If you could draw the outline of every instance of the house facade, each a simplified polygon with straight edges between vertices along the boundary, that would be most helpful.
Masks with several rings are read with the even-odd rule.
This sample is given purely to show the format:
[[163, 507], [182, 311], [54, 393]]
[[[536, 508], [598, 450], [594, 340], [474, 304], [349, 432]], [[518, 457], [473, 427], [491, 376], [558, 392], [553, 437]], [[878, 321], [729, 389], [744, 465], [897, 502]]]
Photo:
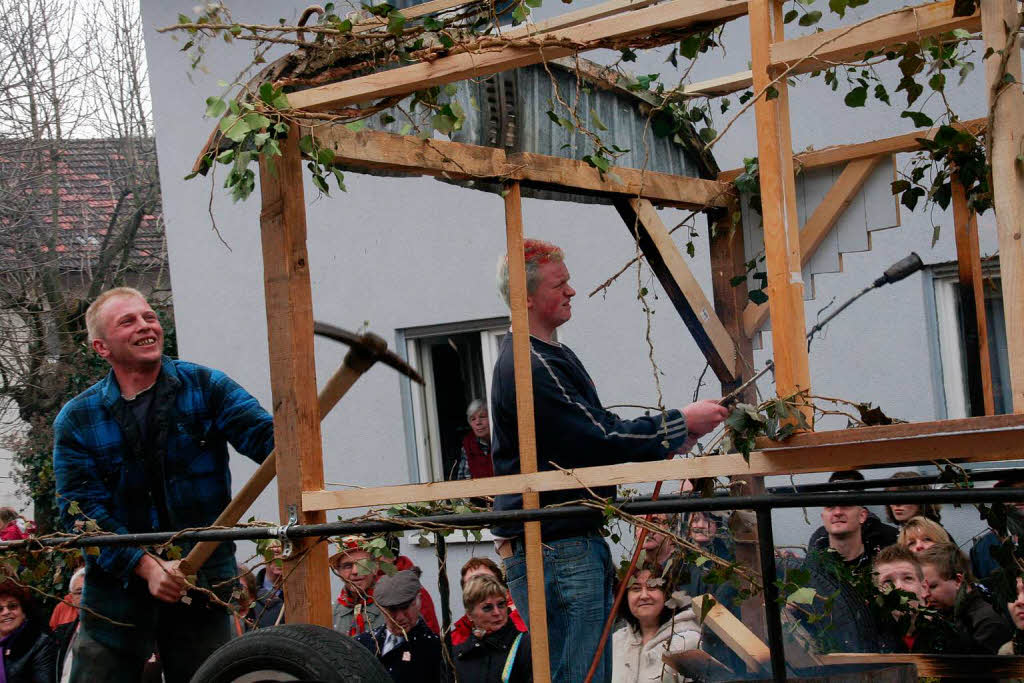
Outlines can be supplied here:
[[[385, 367], [371, 369], [323, 422], [325, 477], [329, 487], [372, 486], [438, 480], [447, 476], [466, 400], [486, 393], [497, 344], [508, 324], [508, 313], [494, 286], [496, 262], [505, 249], [503, 202], [498, 194], [422, 178], [379, 177], [347, 173], [348, 192], [322, 197], [306, 183], [308, 238], [315, 318], [347, 329], [366, 328], [382, 336], [425, 375], [428, 385], [421, 390]], [[938, 209], [898, 210], [888, 186], [907, 158], [903, 155], [880, 165], [806, 270], [808, 325], [828, 303], [844, 301], [913, 249], [930, 265], [921, 274], [868, 296], [832, 323], [810, 348], [813, 393], [878, 404], [889, 415], [913, 422], [963, 416], [966, 410], [951, 262], [955, 257], [951, 216]], [[205, 72], [190, 70], [177, 42], [154, 29], [174, 23], [191, 4], [142, 0], [180, 352], [183, 358], [221, 368], [255, 394], [265, 406], [271, 405], [257, 197], [235, 204], [220, 188], [222, 178], [184, 180], [215, 122], [203, 118], [206, 98], [226, 91], [217, 81], [234, 76], [250, 58], [245, 46], [211, 42], [204, 58]], [[683, 406], [694, 398], [721, 395], [710, 372], [698, 391], [705, 360], [655, 278], [630, 270], [600, 294], [587, 297], [637, 253], [629, 231], [611, 206], [528, 197], [522, 202], [525, 233], [562, 245], [577, 293], [572, 320], [558, 331], [560, 341], [572, 347], [587, 366], [606, 404]], [[874, 102], [853, 110], [817, 79], [791, 89], [794, 150], [871, 140], [914, 130], [896, 109]], [[722, 39], [726, 49], [700, 59], [691, 74], [695, 81], [746, 69], [749, 49], [746, 18], [727, 24]], [[742, 115], [712, 152], [721, 169], [735, 168], [756, 154], [752, 110]], [[804, 544], [817, 524], [817, 510], [776, 512], [775, 537], [779, 546]], [[676, 233], [681, 251], [692, 239], [695, 255], [687, 261], [707, 293], [711, 293], [706, 226], [700, 217], [693, 237], [684, 229]], [[233, 9], [254, 22], [293, 21], [306, 5], [255, 0]], [[964, 119], [983, 116], [984, 82], [980, 70], [948, 97]], [[841, 168], [820, 170], [800, 178], [801, 218], [811, 213]], [[453, 537], [449, 546], [448, 578], [456, 584], [461, 563], [472, 554], [494, 555], [489, 542], [460, 543]], [[981, 531], [975, 511], [947, 511], [942, 521], [960, 543]], [[315, 360], [321, 382], [340, 364], [346, 349], [318, 338]], [[640, 74], [661, 73], [668, 84], [680, 76], [657, 50], [626, 66]], [[424, 570], [424, 585], [436, 586], [437, 568], [432, 547], [420, 547], [407, 538], [402, 547]], [[260, 519], [277, 520], [276, 490], [271, 486], [250, 512]], [[994, 222], [985, 214], [979, 220], [983, 255], [995, 252]], [[763, 331], [753, 358], [758, 368], [771, 356], [771, 334]], [[256, 466], [238, 457], [231, 466], [236, 489]], [[750, 244], [756, 244], [757, 218], [747, 213], [744, 227]], [[877, 0], [859, 11], [866, 17], [897, 5]], [[653, 312], [649, 321], [636, 297], [646, 287]], [[662, 219], [671, 228], [684, 212], [662, 210]], [[993, 280], [991, 295], [994, 324], [998, 327], [998, 291]], [[538, 19], [563, 11], [557, 3], [537, 10]], [[841, 428], [842, 419], [825, 418], [821, 427]], [[252, 545], [240, 544], [240, 560], [252, 555]], [[735, 97], [719, 128], [739, 107]], [[821, 481], [826, 475], [807, 475], [796, 481]], [[453, 614], [463, 611], [454, 590]], [[329, 521], [357, 512], [328, 513]], [[776, 477], [768, 485], [789, 483], [789, 478]], [[594, 58], [607, 61], [617, 56], [604, 52]]]

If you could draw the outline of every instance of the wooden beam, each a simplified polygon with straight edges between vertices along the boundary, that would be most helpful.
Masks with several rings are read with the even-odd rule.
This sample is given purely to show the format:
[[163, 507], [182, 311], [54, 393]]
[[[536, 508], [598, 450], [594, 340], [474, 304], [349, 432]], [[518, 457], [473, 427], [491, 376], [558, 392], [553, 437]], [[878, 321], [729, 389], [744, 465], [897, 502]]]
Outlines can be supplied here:
[[1024, 415], [999, 415], [955, 420], [799, 434], [782, 444], [761, 440], [747, 463], [740, 453], [645, 463], [635, 463], [492, 477], [483, 479], [403, 485], [360, 489], [308, 491], [303, 494], [303, 507], [308, 510], [329, 510], [537, 491], [552, 491], [655, 481], [731, 476], [760, 476], [834, 471], [837, 462], [848, 468], [909, 464], [951, 459], [961, 462], [984, 462], [1024, 458]]
[[519, 39], [539, 35], [557, 30], [570, 28], [590, 21], [594, 21], [656, 4], [659, 0], [611, 0], [600, 4], [559, 15], [539, 22], [526, 24], [501, 33], [501, 36], [507, 39]]
[[[432, 0], [400, 10], [400, 12], [407, 20], [455, 9], [471, 4], [475, 4], [476, 0]], [[361, 33], [376, 29], [386, 28], [388, 21], [381, 17], [374, 17], [364, 22], [360, 22], [352, 27], [352, 33]]]
[[[484, 52], [462, 52], [427, 62], [423, 62], [287, 94], [292, 108], [310, 111], [322, 111], [355, 104], [372, 99], [407, 94], [421, 89], [484, 76], [503, 71], [539, 63], [597, 47], [603, 42], [629, 39], [649, 35], [652, 29], [674, 30], [697, 25], [733, 19], [746, 13], [746, 2], [734, 0], [674, 0], [666, 3], [629, 12], [622, 15], [544, 34], [536, 46], [507, 46]], [[572, 46], [565, 45], [564, 41], [573, 42]]]
[[[507, 253], [509, 272], [509, 295], [513, 340], [513, 356], [519, 450], [520, 471], [525, 475], [535, 474], [537, 470], [537, 458], [532, 378], [531, 341], [528, 318], [525, 258], [521, 206], [521, 192], [517, 182], [507, 184], [505, 198]], [[532, 658], [533, 681], [550, 682], [550, 658], [545, 654], [549, 652], [541, 528], [539, 522], [526, 522], [524, 526], [524, 542], [528, 596], [528, 613], [531, 650], [541, 655]], [[522, 509], [536, 509], [540, 507], [539, 492], [522, 489]]]
[[453, 179], [502, 180], [518, 180], [529, 187], [551, 189], [610, 197], [641, 197], [662, 205], [680, 208], [698, 208], [727, 205], [735, 192], [732, 185], [715, 181], [615, 166], [604, 174], [582, 161], [531, 153], [506, 155], [502, 149], [441, 140], [428, 140], [379, 131], [365, 130], [353, 132], [342, 126], [303, 126], [303, 134], [313, 134], [319, 144], [335, 151], [335, 165], [358, 171], [388, 171], [406, 174], [420, 174]]
[[755, 673], [769, 670], [771, 657], [768, 646], [727, 609], [717, 602], [704, 614], [704, 602], [712, 596], [697, 596], [692, 598], [694, 614], [698, 615], [705, 614], [702, 624], [708, 627], [734, 652], [741, 658], [747, 667], [748, 673]]
[[[849, 162], [816, 209], [806, 221], [800, 232], [800, 267], [804, 267], [816, 252], [822, 242], [848, 207], [883, 157], [877, 156], [859, 159]], [[769, 304], [746, 304], [743, 314], [743, 324], [745, 335], [749, 337], [756, 333], [769, 317]]]
[[1024, 92], [1020, 87], [1022, 76], [1019, 25], [1016, 0], [988, 0], [981, 4], [983, 32], [986, 48], [995, 52], [984, 60], [992, 124], [989, 158], [992, 165], [993, 194], [999, 243], [1000, 270], [1013, 412], [1024, 413], [1024, 241], [1022, 237], [1024, 222], [1024, 175], [1017, 160], [1024, 138]]
[[963, 678], [975, 680], [979, 679], [979, 672], [984, 672], [985, 679], [1014, 679], [1024, 676], [1024, 656], [996, 655], [926, 654], [906, 653], [833, 653], [819, 656], [824, 664], [830, 665], [909, 664], [914, 664], [917, 668], [917, 675], [921, 678]]
[[[779, 397], [810, 391], [808, 354], [805, 340], [805, 322], [798, 222], [795, 199], [795, 188], [788, 108], [788, 87], [784, 78], [774, 86], [778, 94], [773, 100], [761, 95], [754, 104], [757, 135], [767, 278], [767, 291], [773, 327], [772, 344], [775, 368], [776, 387]], [[752, 64], [755, 91], [763, 93], [773, 80], [768, 51], [772, 42], [782, 40], [781, 9], [774, 0], [751, 0], [749, 6]], [[809, 406], [801, 409], [808, 424], [813, 423], [813, 412]]]
[[[921, 150], [920, 139], [932, 139], [939, 127], [929, 129], [922, 129], [909, 133], [873, 141], [828, 147], [820, 150], [810, 150], [794, 155], [794, 165], [802, 170], [834, 165], [858, 159]], [[962, 122], [960, 126], [976, 135], [984, 130], [986, 119], [979, 118]], [[721, 172], [717, 179], [722, 182], [733, 182], [745, 169], [739, 168]]]
[[994, 398], [988, 340], [983, 278], [976, 215], [968, 207], [963, 184], [954, 176], [951, 182], [955, 237], [958, 265], [958, 285], [965, 352], [967, 382], [971, 416], [995, 414]]
[[707, 298], [651, 202], [645, 199], [616, 199], [615, 206], [631, 234], [636, 240], [648, 263], [662, 285], [690, 333], [720, 381], [733, 382], [736, 378], [737, 353], [735, 343], [719, 319], [711, 303]]
[[753, 83], [752, 71], [747, 70], [724, 76], [689, 84], [683, 87], [682, 94], [686, 97], [714, 97], [728, 94], [751, 87]]
[[813, 33], [794, 39], [774, 42], [770, 48], [770, 68], [776, 75], [796, 64], [790, 75], [806, 73], [828, 67], [836, 62], [847, 61], [863, 55], [866, 51], [883, 52], [884, 48], [959, 29], [977, 31], [982, 27], [979, 14], [962, 17], [953, 16], [954, 0], [944, 0], [915, 6], [877, 16], [854, 25]]
[[[306, 242], [305, 198], [303, 190], [301, 154], [298, 147], [298, 130], [293, 128], [282, 145], [282, 153], [271, 172], [263, 156], [260, 161], [260, 182], [262, 198], [261, 226], [271, 385], [273, 401], [275, 449], [277, 454], [278, 495], [281, 523], [286, 525], [293, 517], [300, 524], [319, 524], [327, 521], [323, 511], [303, 511], [302, 492], [323, 488], [324, 483], [319, 411], [314, 360], [312, 298]], [[327, 546], [314, 539], [293, 540], [295, 551], [284, 563], [285, 622], [290, 623], [307, 623], [330, 627], [332, 622]]]
[[[739, 211], [739, 205], [727, 209], [708, 212], [709, 228], [709, 246], [714, 304], [720, 320], [734, 341], [737, 354], [735, 382], [720, 384], [723, 397], [733, 391], [755, 373], [751, 338], [744, 333], [742, 326], [742, 312], [748, 297], [743, 229], [741, 225], [733, 222], [733, 215]], [[760, 576], [761, 569], [756, 519], [752, 514], [742, 529], [734, 529], [735, 555], [738, 562]], [[764, 602], [753, 586], [745, 586], [751, 590], [751, 595], [741, 604], [741, 620], [761, 640], [767, 639]], [[759, 495], [765, 493], [763, 477], [740, 476], [731, 478], [736, 495]], [[741, 402], [757, 404], [756, 387], [750, 386], [738, 397]], [[743, 282], [733, 287], [732, 278], [743, 275]]]

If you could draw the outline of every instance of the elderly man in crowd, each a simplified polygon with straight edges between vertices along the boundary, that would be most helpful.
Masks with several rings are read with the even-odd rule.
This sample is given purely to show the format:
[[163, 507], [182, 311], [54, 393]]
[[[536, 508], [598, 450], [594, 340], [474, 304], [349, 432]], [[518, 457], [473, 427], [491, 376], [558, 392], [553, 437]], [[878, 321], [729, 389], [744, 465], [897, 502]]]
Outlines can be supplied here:
[[[74, 532], [79, 521], [90, 519], [103, 531], [121, 534], [177, 530], [211, 525], [231, 499], [227, 444], [259, 463], [273, 450], [273, 419], [251, 395], [221, 371], [163, 356], [164, 333], [157, 315], [139, 291], [121, 287], [100, 294], [85, 315], [91, 348], [112, 367], [108, 376], [66, 403], [54, 422], [54, 466], [58, 504], [66, 531]], [[97, 555], [86, 554], [86, 590], [82, 599], [81, 628], [75, 640], [71, 682], [137, 682], [150, 655], [158, 645], [167, 682], [188, 681], [209, 654], [231, 638], [228, 612], [200, 593], [185, 604], [179, 601], [186, 593], [186, 580], [176, 560], [130, 546], [102, 548]], [[237, 571], [232, 543], [223, 543], [198, 571], [198, 585], [221, 593], [220, 600], [228, 601]]]
[[[529, 238], [525, 240], [526, 282], [536, 429], [537, 465], [542, 470], [616, 464], [632, 461], [657, 461], [673, 456], [691, 437], [708, 433], [727, 416], [727, 410], [715, 402], [703, 401], [648, 417], [624, 419], [602, 407], [595, 385], [577, 355], [554, 338], [556, 329], [571, 319], [571, 299], [575, 295], [560, 247]], [[549, 646], [553, 680], [577, 683], [583, 680], [612, 606], [613, 567], [608, 546], [598, 532], [603, 520], [599, 510], [589, 517], [543, 522], [542, 531]], [[520, 473], [512, 334], [503, 340], [493, 374], [492, 393], [493, 464], [496, 476]], [[522, 525], [495, 526], [497, 553], [503, 558], [511, 592], [523, 615], [529, 614]], [[540, 494], [543, 507], [591, 496], [588, 491], [578, 489]], [[508, 262], [505, 257], [499, 265], [498, 287], [506, 303], [510, 302]], [[494, 510], [521, 509], [521, 494], [497, 496]], [[606, 647], [594, 680], [600, 682], [610, 680], [610, 654]], [[614, 497], [616, 487], [595, 488], [597, 496]]]
[[440, 638], [431, 631], [421, 616], [419, 595], [421, 588], [418, 570], [403, 570], [389, 576], [385, 575], [378, 580], [374, 593], [375, 600], [384, 616], [385, 623], [370, 631], [358, 635], [356, 639], [375, 654], [396, 683], [428, 683], [447, 680], [441, 652]]
[[333, 628], [340, 633], [353, 637], [373, 629], [378, 625], [383, 623], [383, 616], [373, 597], [374, 587], [379, 574], [379, 563], [361, 544], [365, 539], [360, 536], [347, 536], [338, 540], [339, 551], [329, 558], [329, 563], [333, 572], [343, 580], [344, 584], [333, 607]]

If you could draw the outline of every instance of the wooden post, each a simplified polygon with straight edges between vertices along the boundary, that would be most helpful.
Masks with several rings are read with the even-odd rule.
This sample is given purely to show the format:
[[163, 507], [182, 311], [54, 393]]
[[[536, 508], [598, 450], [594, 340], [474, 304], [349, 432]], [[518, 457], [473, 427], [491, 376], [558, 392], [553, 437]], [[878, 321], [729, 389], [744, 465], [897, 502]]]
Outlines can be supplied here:
[[[778, 396], [786, 396], [810, 389], [801, 268], [799, 230], [797, 217], [788, 103], [788, 91], [785, 79], [772, 83], [774, 75], [769, 66], [774, 24], [774, 40], [783, 40], [781, 10], [774, 0], [749, 0], [749, 10], [754, 88], [757, 93], [771, 86], [774, 90], [772, 98], [766, 90], [755, 102], [765, 248], [776, 384]], [[809, 424], [813, 418], [813, 411], [808, 407], [803, 410]]]
[[967, 384], [970, 403], [970, 416], [994, 415], [994, 399], [987, 332], [987, 325], [976, 214], [968, 208], [964, 186], [954, 177], [951, 181], [959, 280], [958, 286], [965, 348]]
[[989, 152], [992, 169], [993, 192], [999, 243], [1000, 267], [1013, 412], [1024, 413], [1024, 239], [1024, 176], [1016, 159], [1024, 139], [1024, 92], [1021, 88], [1022, 75], [1019, 33], [1014, 29], [1019, 26], [1016, 0], [985, 0], [981, 5], [982, 30], [986, 48], [994, 51], [985, 61], [991, 123], [990, 138], [992, 142]]
[[[293, 127], [272, 170], [262, 156], [260, 162], [260, 181], [262, 197], [261, 227], [271, 380], [277, 460], [278, 494], [282, 525], [294, 518], [301, 524], [325, 523], [325, 512], [302, 512], [301, 500], [302, 491], [322, 489], [324, 484], [320, 422], [314, 361], [312, 299], [306, 243], [306, 224], [301, 159], [298, 143], [298, 129]], [[285, 622], [331, 626], [330, 587], [326, 545], [313, 538], [293, 542], [294, 552], [284, 563]]]
[[[520, 186], [518, 181], [506, 184], [505, 203], [508, 265], [509, 269], [509, 301], [511, 310], [520, 467], [521, 473], [537, 473], [537, 459], [532, 378], [531, 347], [527, 308], [526, 276]], [[529, 608], [529, 629], [531, 641], [533, 680], [539, 683], [548, 683], [550, 679], [550, 664], [546, 612], [545, 585], [540, 522], [525, 522], [524, 537]], [[539, 492], [525, 488], [522, 493], [524, 510], [539, 508]]]
[[[752, 343], [744, 331], [742, 313], [747, 302], [748, 289], [745, 281], [736, 287], [732, 286], [731, 281], [734, 276], [745, 275], [746, 269], [742, 226], [733, 224], [733, 213], [739, 211], [739, 206], [730, 209], [708, 212], [712, 284], [715, 310], [719, 319], [734, 340], [737, 354], [736, 377], [732, 382], [722, 382], [721, 391], [723, 396], [733, 391], [754, 374]], [[736, 534], [736, 561], [760, 575], [761, 569], [758, 549], [756, 520], [751, 519], [744, 526], [742, 534]], [[765, 623], [764, 602], [759, 595], [753, 595], [741, 605], [741, 617], [744, 624], [762, 640], [767, 638]], [[741, 476], [729, 477], [732, 482], [742, 482], [736, 495], [756, 495], [765, 493], [763, 477]], [[751, 385], [738, 399], [743, 402], [757, 404], [756, 389]]]

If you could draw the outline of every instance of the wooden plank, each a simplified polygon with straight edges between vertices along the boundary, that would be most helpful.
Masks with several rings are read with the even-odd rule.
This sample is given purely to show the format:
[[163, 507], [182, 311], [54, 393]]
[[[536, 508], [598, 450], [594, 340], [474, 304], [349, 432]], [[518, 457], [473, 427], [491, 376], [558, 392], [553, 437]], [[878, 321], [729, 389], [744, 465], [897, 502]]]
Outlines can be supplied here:
[[611, 197], [641, 197], [665, 206], [680, 208], [698, 208], [727, 205], [735, 191], [732, 185], [716, 181], [615, 166], [603, 175], [595, 168], [581, 161], [532, 153], [506, 155], [502, 149], [441, 140], [425, 141], [417, 137], [370, 130], [353, 132], [342, 126], [303, 126], [303, 134], [313, 134], [321, 145], [335, 151], [335, 165], [353, 170], [382, 171], [459, 179], [518, 180], [529, 187], [560, 190]]
[[634, 463], [493, 477], [484, 479], [416, 484], [336, 491], [307, 491], [303, 496], [303, 507], [308, 510], [329, 510], [535, 491], [539, 492], [611, 485], [624, 485], [650, 481], [692, 479], [727, 476], [761, 476], [834, 471], [837, 462], [848, 468], [908, 464], [953, 459], [959, 462], [986, 462], [1024, 458], [1024, 415], [1000, 415], [946, 421], [799, 434], [782, 444], [767, 441], [752, 453], [748, 464], [740, 453], [645, 463]]
[[983, 276], [981, 264], [977, 222], [975, 213], [968, 208], [963, 184], [955, 176], [951, 181], [955, 237], [958, 265], [958, 284], [966, 362], [967, 384], [972, 416], [994, 414], [994, 398], [988, 341]]
[[[769, 670], [771, 657], [769, 647], [727, 609], [719, 603], [715, 603], [707, 612], [702, 623], [709, 628], [734, 652], [741, 658], [747, 667], [749, 674]], [[693, 612], [698, 615], [704, 614], [704, 602], [712, 596], [693, 596]]]
[[[750, 337], [744, 333], [742, 326], [742, 311], [748, 297], [746, 277], [737, 287], [732, 285], [732, 277], [746, 275], [744, 236], [742, 226], [733, 224], [733, 214], [740, 209], [738, 205], [727, 209], [708, 212], [709, 228], [709, 248], [714, 304], [720, 320], [734, 341], [737, 354], [735, 382], [722, 382], [721, 391], [723, 397], [734, 391], [754, 373], [753, 349]], [[735, 554], [738, 562], [760, 576], [761, 569], [756, 522], [752, 515], [750, 523], [741, 530], [734, 530]], [[767, 640], [764, 602], [753, 586], [749, 586], [752, 595], [741, 604], [741, 621], [760, 639]], [[731, 484], [737, 487], [734, 491], [737, 495], [759, 495], [765, 492], [763, 477], [738, 476], [733, 478]], [[750, 386], [738, 397], [741, 402], [757, 404], [756, 387]]]
[[[1019, 31], [1008, 34], [1014, 27], [1020, 27], [1015, 0], [990, 0], [981, 3], [983, 32], [986, 48], [995, 51], [991, 57], [984, 60], [992, 124], [989, 158], [992, 165], [993, 193], [999, 244], [1000, 270], [1013, 412], [1024, 413], [1024, 242], [1021, 238], [1024, 224], [1024, 175], [1016, 160], [1024, 138], [1024, 93], [1019, 86], [1022, 74]], [[1000, 67], [1005, 54], [1005, 72]], [[1009, 83], [1004, 82], [1004, 75], [1012, 78]]]
[[[772, 322], [772, 345], [774, 357], [776, 387], [779, 397], [810, 391], [809, 363], [805, 337], [805, 322], [799, 236], [795, 198], [795, 179], [793, 171], [788, 112], [788, 88], [784, 78], [774, 85], [778, 95], [770, 100], [762, 94], [754, 103], [757, 134], [767, 277], [767, 290]], [[780, 10], [772, 0], [751, 0], [749, 5], [752, 64], [755, 91], [762, 92], [774, 81], [768, 62], [768, 49], [773, 40], [781, 40], [781, 17], [776, 24], [774, 17]], [[802, 410], [809, 425], [813, 422], [813, 411], [808, 407]]]
[[[527, 475], [537, 473], [537, 459], [533, 396], [530, 330], [529, 329], [524, 244], [521, 207], [521, 191], [517, 182], [506, 185], [505, 204], [507, 248], [509, 267], [509, 299], [511, 311], [520, 471]], [[542, 654], [532, 658], [533, 680], [543, 682], [550, 682], [550, 659], [544, 654], [549, 652], [545, 587], [540, 522], [527, 522], [524, 526], [524, 536], [531, 650]], [[523, 509], [535, 509], [540, 507], [539, 492], [522, 489]]]
[[[311, 111], [322, 111], [363, 102], [371, 99], [407, 94], [416, 90], [484, 76], [573, 54], [577, 52], [598, 47], [602, 42], [628, 39], [649, 35], [652, 29], [670, 30], [736, 18], [746, 12], [746, 3], [733, 0], [673, 0], [664, 4], [644, 8], [618, 16], [544, 34], [537, 46], [507, 46], [484, 52], [462, 52], [427, 62], [423, 62], [288, 94], [289, 103], [293, 108]], [[573, 42], [575, 46], [565, 46], [565, 40]]]
[[[882, 155], [888, 155], [919, 150], [921, 147], [919, 138], [932, 139], [939, 128], [935, 127], [930, 129], [922, 129], [909, 133], [873, 141], [828, 147], [820, 150], [807, 151], [794, 155], [794, 164], [803, 170], [834, 165], [854, 160]], [[974, 135], [984, 130], [986, 120], [980, 118], [962, 122], [962, 126]], [[719, 174], [718, 181], [731, 182], [745, 170], [738, 168], [724, 171]]]
[[704, 293], [651, 202], [645, 199], [617, 199], [615, 206], [631, 234], [637, 241], [649, 265], [659, 280], [693, 338], [720, 381], [733, 382], [736, 378], [737, 355], [735, 342], [716, 314], [713, 306]]
[[877, 16], [854, 25], [823, 31], [784, 41], [777, 41], [770, 46], [770, 70], [777, 74], [796, 64], [790, 75], [806, 73], [831, 66], [835, 62], [854, 59], [870, 50], [878, 53], [887, 47], [962, 28], [972, 32], [981, 29], [981, 20], [978, 14], [962, 17], [953, 16], [954, 0], [944, 0], [905, 8], [901, 10]]
[[[327, 520], [323, 511], [303, 511], [301, 492], [323, 488], [324, 483], [319, 411], [314, 360], [312, 298], [306, 242], [306, 220], [298, 130], [293, 128], [282, 145], [282, 155], [276, 160], [274, 172], [270, 171], [263, 157], [260, 161], [260, 182], [262, 198], [261, 227], [271, 383], [273, 406], [279, 501], [281, 523], [286, 525], [293, 514], [302, 525], [323, 523]], [[295, 551], [284, 563], [285, 622], [290, 623], [307, 623], [330, 627], [332, 622], [330, 584], [326, 545], [314, 539], [293, 540]]]
[[690, 84], [683, 87], [682, 92], [683, 97], [714, 97], [728, 94], [751, 87], [753, 83], [752, 71], [747, 70], [736, 73]]
[[1009, 679], [1024, 676], [1024, 656], [1000, 655], [954, 655], [903, 653], [835, 653], [821, 656], [823, 664], [830, 665], [899, 664], [914, 664], [917, 668], [917, 675], [922, 678], [963, 678], [975, 680], [979, 679], [979, 672], [983, 672], [986, 679]]
[[[399, 11], [407, 20], [455, 9], [475, 3], [477, 0], [431, 0]], [[352, 26], [352, 33], [360, 33], [382, 28], [386, 28], [388, 21], [380, 17], [376, 17]]]
[[509, 39], [519, 39], [544, 34], [555, 30], [571, 28], [590, 21], [594, 21], [649, 6], [655, 3], [659, 0], [611, 0], [594, 6], [573, 11], [539, 22], [527, 24], [502, 33], [502, 37]]
[[[800, 264], [802, 269], [811, 260], [820, 245], [861, 189], [882, 158], [877, 156], [858, 159], [850, 162], [805, 223], [800, 232]], [[756, 333], [769, 317], [769, 304], [755, 304], [751, 302], [746, 305], [743, 316], [745, 334], [749, 337]]]

